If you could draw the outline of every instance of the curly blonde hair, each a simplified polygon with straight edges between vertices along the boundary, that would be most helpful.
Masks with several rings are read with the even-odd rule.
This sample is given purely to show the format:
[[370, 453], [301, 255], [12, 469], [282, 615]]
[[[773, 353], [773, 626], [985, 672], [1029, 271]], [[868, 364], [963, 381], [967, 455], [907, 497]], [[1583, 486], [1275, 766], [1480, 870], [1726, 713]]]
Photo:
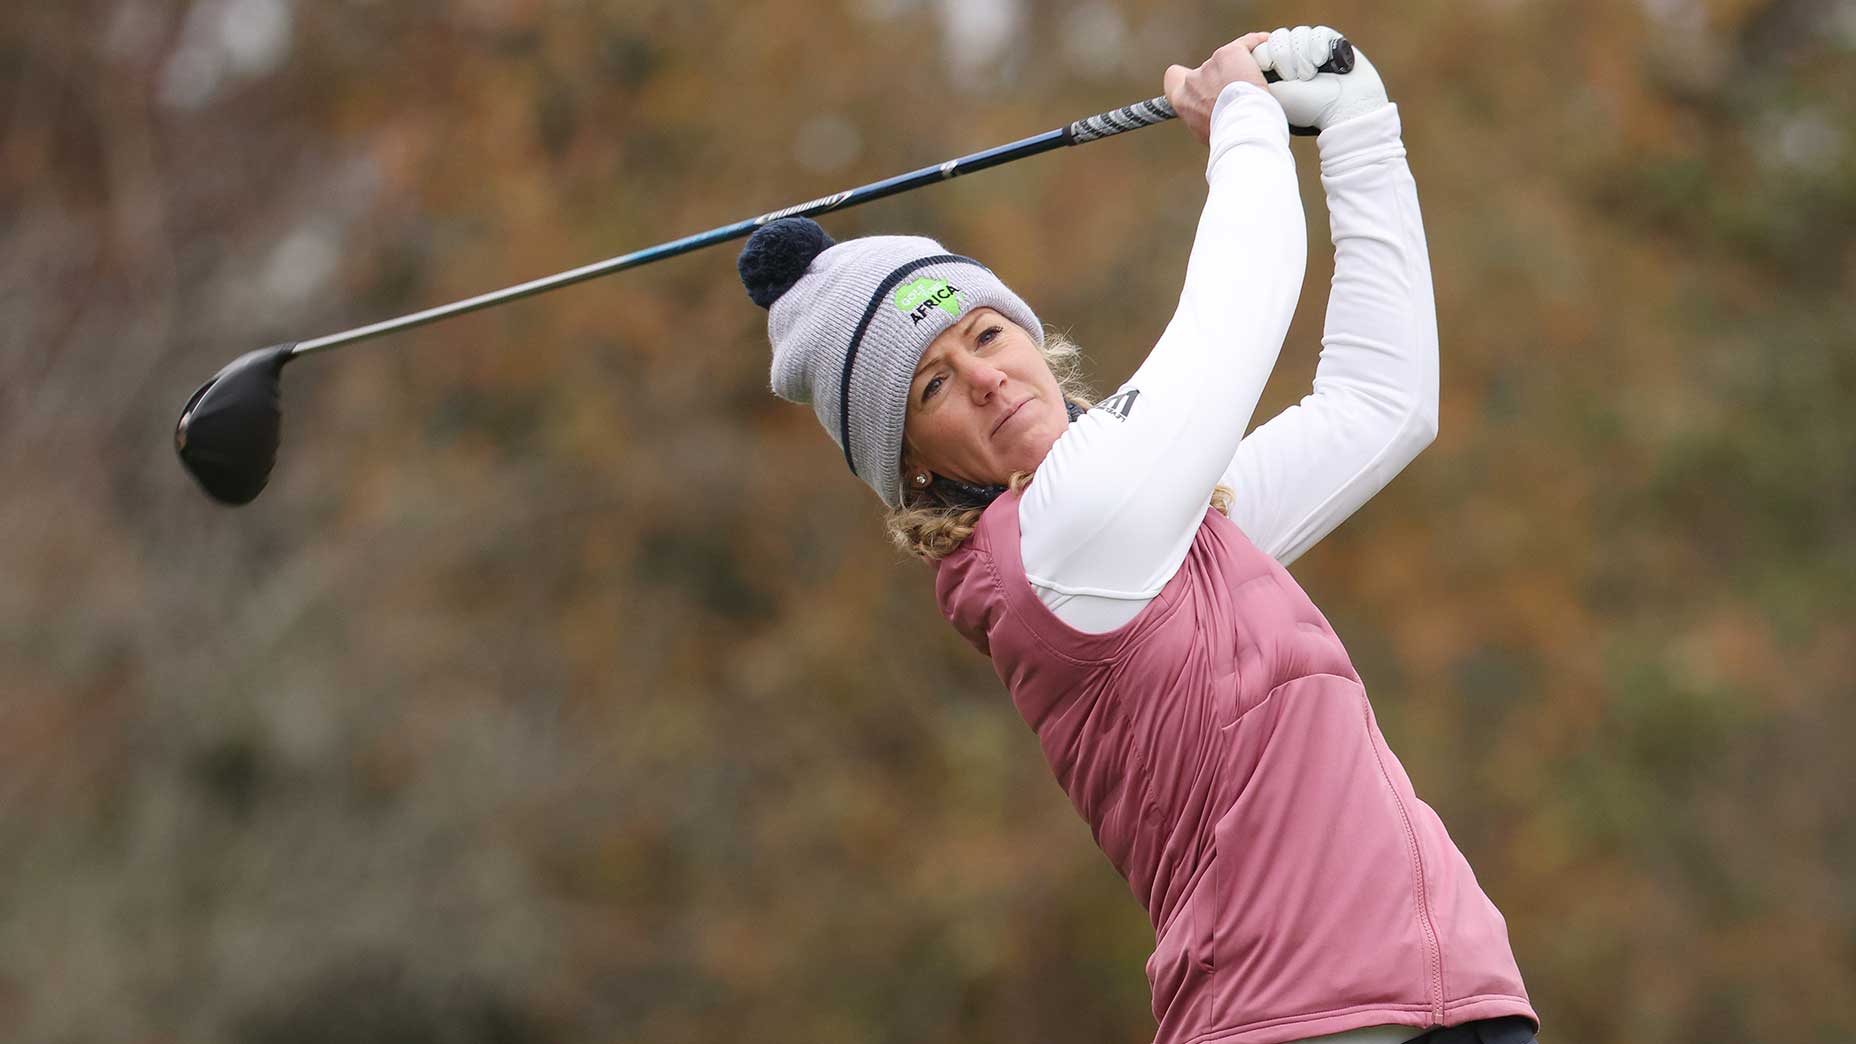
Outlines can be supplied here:
[[[898, 548], [932, 564], [955, 552], [970, 536], [985, 508], [944, 505], [928, 491], [905, 490], [903, 506], [890, 512], [886, 520], [887, 533]], [[1040, 349], [1066, 400], [1086, 410], [1094, 404], [1081, 372], [1081, 348], [1062, 333], [1050, 333]], [[1221, 485], [1215, 488], [1210, 499], [1211, 506], [1228, 515], [1233, 495], [1230, 489]], [[1011, 490], [1020, 490], [1031, 481], [1034, 472], [1014, 472], [1006, 483]]]

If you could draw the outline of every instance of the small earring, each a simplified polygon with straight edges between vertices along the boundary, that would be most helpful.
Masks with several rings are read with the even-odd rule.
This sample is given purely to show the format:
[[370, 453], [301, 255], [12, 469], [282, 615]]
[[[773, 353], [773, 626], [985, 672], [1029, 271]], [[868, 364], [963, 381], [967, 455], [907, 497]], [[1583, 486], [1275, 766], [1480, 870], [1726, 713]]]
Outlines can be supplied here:
[[913, 484], [919, 488], [926, 488], [930, 483], [930, 476], [925, 473], [918, 473], [913, 476]]

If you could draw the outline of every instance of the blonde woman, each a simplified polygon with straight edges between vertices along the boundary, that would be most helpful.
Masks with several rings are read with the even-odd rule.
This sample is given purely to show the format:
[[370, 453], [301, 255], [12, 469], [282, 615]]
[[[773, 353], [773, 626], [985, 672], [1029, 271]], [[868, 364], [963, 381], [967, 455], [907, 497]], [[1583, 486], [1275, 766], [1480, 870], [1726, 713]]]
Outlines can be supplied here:
[[[1396, 109], [1364, 54], [1346, 77], [1315, 71], [1337, 34], [1318, 26], [1233, 40], [1196, 68], [1169, 67], [1164, 88], [1186, 126], [1209, 147], [1208, 192], [1176, 314], [1146, 360], [1117, 392], [1091, 407], [1066, 386], [1068, 346], [1048, 343], [1033, 310], [986, 267], [922, 237], [872, 236], [835, 244], [809, 219], [775, 221], [754, 234], [738, 264], [752, 300], [768, 309], [775, 393], [813, 407], [852, 470], [892, 508], [892, 533], [937, 567], [936, 595], [944, 616], [992, 661], [1060, 783], [1152, 920], [1157, 944], [1147, 967], [1160, 1043], [1186, 1044], [1526, 1043], [1538, 1029], [1499, 913], [1384, 741], [1347, 650], [1284, 568], [1390, 481], [1435, 436], [1437, 341], [1426, 246]], [[1337, 257], [1321, 359], [1311, 396], [1244, 436], [1299, 297], [1307, 249], [1288, 130], [1315, 128]]]

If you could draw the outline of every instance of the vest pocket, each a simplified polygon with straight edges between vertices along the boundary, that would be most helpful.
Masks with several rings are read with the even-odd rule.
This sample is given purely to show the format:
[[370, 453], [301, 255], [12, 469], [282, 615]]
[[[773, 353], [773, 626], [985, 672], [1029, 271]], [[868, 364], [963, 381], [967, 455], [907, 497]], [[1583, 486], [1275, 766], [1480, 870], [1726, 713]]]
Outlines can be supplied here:
[[1152, 993], [1154, 1016], [1161, 1021], [1175, 1001], [1184, 1002], [1195, 993], [1195, 984], [1213, 971], [1213, 934], [1217, 918], [1214, 862], [1202, 871], [1192, 894], [1182, 901], [1182, 907], [1159, 935], [1146, 969]]
[[1215, 936], [1222, 898], [1218, 888], [1217, 858], [1214, 851], [1211, 862], [1202, 875], [1201, 885], [1188, 912], [1191, 916], [1196, 946], [1195, 963], [1200, 971], [1208, 973], [1215, 969]]
[[1201, 945], [1201, 925], [1208, 927], [1209, 920], [1201, 921], [1197, 907], [1185, 907], [1154, 943], [1154, 954], [1147, 961], [1147, 984], [1153, 988], [1154, 1021], [1165, 1022], [1167, 1011], [1177, 1003], [1191, 1003], [1199, 985], [1212, 970], [1209, 947]]

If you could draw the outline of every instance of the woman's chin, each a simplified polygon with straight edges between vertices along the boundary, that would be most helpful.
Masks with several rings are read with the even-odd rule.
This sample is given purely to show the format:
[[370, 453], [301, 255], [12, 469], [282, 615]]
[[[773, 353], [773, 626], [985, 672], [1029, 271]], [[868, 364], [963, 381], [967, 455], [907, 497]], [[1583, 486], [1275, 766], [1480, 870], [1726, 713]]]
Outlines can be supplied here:
[[1045, 425], [1030, 427], [1011, 441], [1010, 446], [1000, 447], [1000, 456], [1009, 473], [1033, 472], [1039, 467], [1067, 426], [1067, 416], [1063, 428]]

